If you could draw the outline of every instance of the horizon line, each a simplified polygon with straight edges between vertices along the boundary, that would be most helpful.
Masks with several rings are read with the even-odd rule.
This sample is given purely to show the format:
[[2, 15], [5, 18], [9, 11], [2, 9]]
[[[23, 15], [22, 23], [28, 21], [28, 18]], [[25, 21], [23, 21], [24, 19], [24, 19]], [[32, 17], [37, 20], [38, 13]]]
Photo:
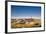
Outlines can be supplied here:
[[11, 19], [18, 19], [29, 18], [37, 19], [41, 19], [41, 17], [11, 17]]

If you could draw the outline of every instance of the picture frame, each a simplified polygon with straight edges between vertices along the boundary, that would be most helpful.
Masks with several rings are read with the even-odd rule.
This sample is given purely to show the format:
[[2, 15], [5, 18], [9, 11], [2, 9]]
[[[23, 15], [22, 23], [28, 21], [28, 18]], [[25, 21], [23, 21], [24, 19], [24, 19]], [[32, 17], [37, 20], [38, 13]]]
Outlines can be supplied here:
[[[5, 1], [5, 33], [24, 33], [24, 32], [41, 32], [41, 31], [45, 31], [45, 3], [42, 3], [42, 2], [27, 2], [27, 1]], [[28, 28], [26, 30], [25, 29], [18, 29], [18, 30], [16, 29], [16, 30], [14, 29], [12, 30], [12, 29], [9, 29], [9, 25], [11, 24], [9, 22], [11, 20], [11, 17], [9, 18], [9, 16], [11, 16], [11, 5], [21, 5], [21, 6], [40, 6], [41, 7], [41, 12], [43, 13], [41, 15], [43, 17], [41, 19], [42, 21], [41, 22], [42, 22], [42, 27], [41, 28], [31, 28], [31, 31], [29, 27], [29, 31]], [[38, 29], [37, 31], [36, 29]], [[30, 5], [30, 4], [32, 4]], [[10, 19], [8, 20], [8, 19]], [[35, 29], [33, 30], [33, 29]], [[21, 30], [19, 31], [19, 30]], [[16, 3], [16, 4], [15, 4]], [[43, 5], [43, 6], [42, 5]], [[42, 6], [42, 7], [41, 6]]]

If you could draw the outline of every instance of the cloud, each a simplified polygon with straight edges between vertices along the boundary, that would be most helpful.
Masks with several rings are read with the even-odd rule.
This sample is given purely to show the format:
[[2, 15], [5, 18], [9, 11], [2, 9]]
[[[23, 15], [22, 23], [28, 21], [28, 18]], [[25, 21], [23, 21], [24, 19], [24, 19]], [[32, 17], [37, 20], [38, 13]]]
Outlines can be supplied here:
[[19, 19], [28, 18], [39, 19], [41, 19], [41, 17], [11, 17], [11, 19], [12, 19], [21, 18]]

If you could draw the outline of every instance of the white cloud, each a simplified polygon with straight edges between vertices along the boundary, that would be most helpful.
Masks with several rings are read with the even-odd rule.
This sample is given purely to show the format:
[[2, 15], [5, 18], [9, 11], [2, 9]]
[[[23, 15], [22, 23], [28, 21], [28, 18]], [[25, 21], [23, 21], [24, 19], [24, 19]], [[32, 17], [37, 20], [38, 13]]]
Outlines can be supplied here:
[[17, 19], [21, 18], [19, 19], [28, 18], [39, 19], [41, 19], [41, 17], [11, 17], [11, 19], [14, 19], [19, 18]]

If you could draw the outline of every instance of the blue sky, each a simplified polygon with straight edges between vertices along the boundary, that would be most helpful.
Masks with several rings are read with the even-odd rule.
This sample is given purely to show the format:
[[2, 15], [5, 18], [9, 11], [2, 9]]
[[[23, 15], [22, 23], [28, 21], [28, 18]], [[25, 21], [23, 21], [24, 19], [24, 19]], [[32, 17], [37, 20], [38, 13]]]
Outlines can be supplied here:
[[41, 15], [41, 7], [39, 6], [40, 7], [36, 6], [21, 6], [11, 5], [11, 16], [14, 17], [32, 17], [30, 16], [36, 17], [40, 17]]

